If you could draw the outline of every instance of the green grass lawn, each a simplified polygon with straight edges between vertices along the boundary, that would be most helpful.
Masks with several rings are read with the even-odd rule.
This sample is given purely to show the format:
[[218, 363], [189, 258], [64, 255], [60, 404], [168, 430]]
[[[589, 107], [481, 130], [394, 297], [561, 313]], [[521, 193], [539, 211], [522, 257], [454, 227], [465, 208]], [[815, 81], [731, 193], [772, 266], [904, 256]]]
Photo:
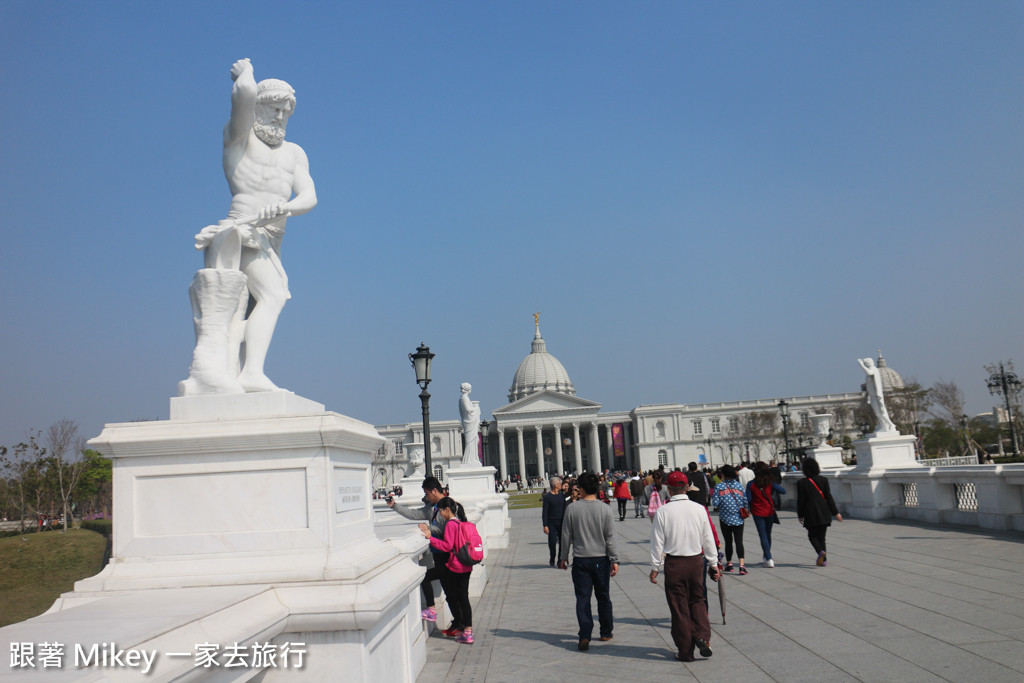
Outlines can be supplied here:
[[0, 538], [0, 623], [0, 627], [36, 616], [46, 611], [61, 594], [72, 590], [75, 581], [95, 575], [101, 570], [106, 540], [100, 533], [84, 530], [70, 530], [66, 533], [53, 531]]
[[542, 507], [541, 496], [542, 492], [538, 490], [533, 492], [521, 492], [523, 493], [509, 491], [509, 509], [539, 508]]

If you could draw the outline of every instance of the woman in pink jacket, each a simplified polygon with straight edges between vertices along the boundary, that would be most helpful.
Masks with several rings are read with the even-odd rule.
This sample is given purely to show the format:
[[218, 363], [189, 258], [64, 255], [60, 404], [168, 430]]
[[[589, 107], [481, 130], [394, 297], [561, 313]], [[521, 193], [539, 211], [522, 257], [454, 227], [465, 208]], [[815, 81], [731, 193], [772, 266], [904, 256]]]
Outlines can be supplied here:
[[450, 497], [444, 497], [436, 504], [440, 515], [446, 520], [443, 538], [432, 537], [426, 524], [420, 524], [419, 528], [424, 537], [429, 539], [431, 547], [437, 550], [450, 553], [448, 561], [444, 567], [440, 579], [452, 613], [453, 621], [450, 627], [442, 632], [446, 637], [455, 637], [458, 643], [473, 644], [472, 623], [472, 610], [468, 593], [472, 567], [463, 565], [458, 559], [456, 549], [457, 540], [463, 537], [458, 526], [468, 521], [463, 506]]

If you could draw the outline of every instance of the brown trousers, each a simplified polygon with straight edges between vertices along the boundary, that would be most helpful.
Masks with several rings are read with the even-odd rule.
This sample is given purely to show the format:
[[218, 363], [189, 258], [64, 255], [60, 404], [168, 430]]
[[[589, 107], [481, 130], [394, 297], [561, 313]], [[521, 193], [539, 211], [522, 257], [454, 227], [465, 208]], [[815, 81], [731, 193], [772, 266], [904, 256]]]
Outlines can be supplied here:
[[711, 632], [703, 585], [704, 562], [702, 554], [690, 557], [665, 556], [664, 575], [666, 595], [671, 615], [671, 633], [678, 651], [682, 655], [692, 655], [694, 651], [694, 639], [710, 640]]

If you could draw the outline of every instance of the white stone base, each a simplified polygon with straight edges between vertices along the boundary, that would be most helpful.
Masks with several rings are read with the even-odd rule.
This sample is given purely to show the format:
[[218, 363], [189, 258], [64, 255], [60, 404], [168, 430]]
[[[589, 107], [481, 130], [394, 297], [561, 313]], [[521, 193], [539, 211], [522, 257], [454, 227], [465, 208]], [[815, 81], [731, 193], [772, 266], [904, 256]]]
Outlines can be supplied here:
[[[425, 662], [425, 631], [420, 615], [419, 585], [424, 572], [416, 561], [427, 545], [416, 531], [383, 542], [376, 536], [371, 518], [369, 462], [383, 440], [370, 425], [338, 414], [314, 410], [321, 405], [283, 391], [229, 396], [198, 396], [173, 399], [171, 421], [111, 424], [89, 445], [113, 460], [114, 519], [112, 560], [99, 575], [76, 583], [76, 590], [61, 597], [47, 614], [0, 630], [12, 642], [62, 642], [71, 653], [75, 644], [114, 643], [121, 648], [157, 650], [157, 665], [147, 682], [209, 678], [220, 680], [329, 680], [414, 681]], [[167, 652], [194, 652], [197, 643], [246, 646], [265, 642], [305, 644], [304, 669], [196, 669], [191, 657], [171, 658]], [[46, 680], [119, 680], [143, 680], [137, 669], [74, 669], [72, 657], [67, 668]]]
[[840, 468], [845, 466], [842, 460], [842, 449], [838, 447], [823, 446], [811, 450], [807, 453], [816, 460], [821, 469], [825, 469]]
[[875, 433], [854, 442], [857, 459], [857, 470], [864, 470], [894, 468], [900, 468], [918, 465], [914, 455], [914, 445], [916, 438], [912, 435], [903, 436], [897, 433]]

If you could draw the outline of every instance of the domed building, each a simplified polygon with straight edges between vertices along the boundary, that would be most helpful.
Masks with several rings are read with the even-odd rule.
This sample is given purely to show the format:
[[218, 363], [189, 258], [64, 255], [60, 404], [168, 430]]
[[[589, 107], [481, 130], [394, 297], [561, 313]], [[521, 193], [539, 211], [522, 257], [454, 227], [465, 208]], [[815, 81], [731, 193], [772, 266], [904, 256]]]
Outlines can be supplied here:
[[[778, 398], [692, 404], [667, 403], [638, 406], [629, 411], [601, 412], [602, 404], [576, 396], [576, 388], [565, 366], [548, 351], [535, 314], [535, 328], [529, 352], [516, 368], [507, 396], [509, 403], [492, 411], [483, 453], [483, 463], [495, 467], [501, 479], [543, 478], [557, 473], [614, 470], [685, 469], [689, 461], [711, 467], [743, 461], [784, 459]], [[811, 445], [811, 415], [831, 412], [836, 433], [856, 438], [859, 433], [853, 419], [854, 410], [864, 402], [864, 387], [861, 391], [788, 397], [790, 446], [796, 449]], [[461, 424], [457, 419], [431, 421], [431, 473], [444, 483], [449, 468], [460, 466], [462, 454]], [[406, 467], [409, 460], [421, 459], [424, 448], [421, 423], [377, 426], [378, 432], [393, 443], [391, 469]], [[888, 366], [879, 350], [878, 363], [885, 393], [906, 386], [900, 374]], [[388, 468], [375, 466], [375, 473]]]
[[515, 373], [508, 397], [510, 403], [514, 402], [538, 391], [549, 390], [575, 397], [575, 388], [567, 372], [561, 362], [546, 350], [546, 344], [540, 333], [538, 316], [535, 320], [536, 329], [530, 354], [521, 362]]
[[885, 359], [882, 354], [881, 348], [878, 351], [878, 357], [876, 365], [882, 382], [883, 392], [887, 393], [891, 391], [905, 388], [904, 381], [898, 372], [887, 366]]

